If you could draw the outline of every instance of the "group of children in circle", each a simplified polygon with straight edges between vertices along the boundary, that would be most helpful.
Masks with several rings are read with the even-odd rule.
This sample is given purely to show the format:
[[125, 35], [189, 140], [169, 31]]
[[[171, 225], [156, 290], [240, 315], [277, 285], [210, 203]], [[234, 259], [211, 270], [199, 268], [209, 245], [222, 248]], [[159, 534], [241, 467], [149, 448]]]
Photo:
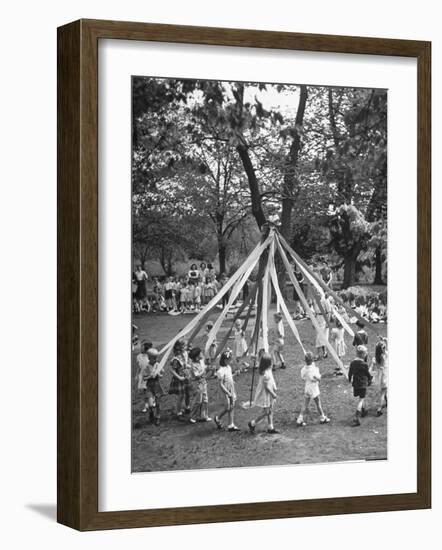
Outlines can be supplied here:
[[[171, 382], [166, 393], [161, 385], [163, 371], [158, 360], [160, 352], [149, 342], [144, 342], [136, 360], [138, 368], [137, 375], [138, 389], [144, 394], [145, 402], [143, 412], [149, 413], [150, 421], [158, 426], [160, 422], [160, 400], [167, 393], [176, 397], [175, 414], [178, 419], [187, 419], [190, 424], [213, 421], [209, 414], [209, 400], [207, 379], [211, 377], [217, 378], [224, 405], [212, 416], [217, 429], [223, 429], [222, 419], [227, 415], [227, 432], [241, 431], [234, 421], [234, 413], [237, 396], [234, 379], [242, 372], [247, 371], [249, 366], [243, 359], [248, 349], [241, 323], [237, 321], [234, 326], [234, 349], [227, 348], [221, 353], [218, 367], [215, 361], [218, 341], [212, 341], [206, 353], [199, 347], [190, 347], [181, 340], [174, 342], [173, 357], [170, 362]], [[363, 323], [358, 321], [359, 330], [354, 334], [353, 345], [356, 350], [356, 357], [349, 365], [348, 378], [353, 388], [353, 394], [358, 400], [352, 425], [360, 426], [360, 419], [366, 416], [365, 400], [368, 386], [375, 380], [379, 393], [377, 416], [383, 415], [383, 408], [387, 406], [388, 372], [388, 354], [386, 338], [380, 337], [375, 348], [375, 354], [370, 364], [367, 350], [368, 336], [363, 327]], [[286, 368], [283, 353], [284, 339], [281, 314], [277, 311], [274, 316], [275, 326], [269, 333], [269, 352], [265, 352], [259, 340], [257, 347], [259, 351], [256, 360], [259, 377], [251, 406], [260, 408], [262, 412], [248, 422], [248, 429], [253, 434], [260, 421], [267, 420], [267, 432], [271, 434], [280, 433], [274, 426], [273, 412], [277, 396], [277, 388], [273, 373], [274, 368]], [[319, 386], [321, 375], [315, 362], [320, 358], [307, 350], [300, 374], [305, 383], [303, 405], [295, 424], [301, 427], [306, 427], [306, 416], [311, 400], [316, 404], [320, 424], [327, 424], [331, 421], [322, 408]], [[206, 325], [206, 337], [212, 331], [213, 322]], [[339, 338], [334, 340], [335, 347], [339, 345]]]

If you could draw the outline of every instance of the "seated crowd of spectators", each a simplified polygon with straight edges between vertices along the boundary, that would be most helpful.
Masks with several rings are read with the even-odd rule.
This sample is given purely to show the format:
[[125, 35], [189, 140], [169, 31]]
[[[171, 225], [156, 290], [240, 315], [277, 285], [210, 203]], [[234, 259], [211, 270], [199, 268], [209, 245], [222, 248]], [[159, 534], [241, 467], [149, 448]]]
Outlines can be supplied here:
[[137, 313], [144, 312], [169, 312], [182, 313], [198, 311], [212, 299], [229, 278], [223, 274], [217, 276], [213, 264], [202, 262], [199, 266], [193, 263], [185, 276], [167, 276], [162, 279], [154, 276], [151, 282], [151, 291], [147, 289], [148, 276], [141, 268], [137, 268], [133, 275], [133, 311]]

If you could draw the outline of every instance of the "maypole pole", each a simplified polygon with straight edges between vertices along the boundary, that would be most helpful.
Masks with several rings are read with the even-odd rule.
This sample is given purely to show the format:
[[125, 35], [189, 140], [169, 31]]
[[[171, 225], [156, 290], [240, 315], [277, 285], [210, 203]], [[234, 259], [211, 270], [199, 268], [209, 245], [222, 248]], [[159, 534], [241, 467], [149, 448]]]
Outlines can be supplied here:
[[[267, 304], [264, 304], [264, 300], [267, 300], [268, 291], [267, 287], [264, 291], [264, 284], [267, 284], [269, 279], [268, 275], [269, 263], [269, 249], [275, 250], [271, 240], [270, 246], [265, 249], [262, 253], [259, 261], [259, 265], [257, 287], [257, 308], [255, 320], [255, 325], [251, 340], [248, 348], [254, 348], [254, 358], [252, 372], [252, 376], [250, 392], [250, 398], [249, 402], [244, 403], [243, 407], [247, 408], [252, 406], [255, 375], [255, 371], [257, 367], [258, 344], [259, 338], [259, 330], [262, 320], [262, 313], [267, 314], [268, 309]], [[261, 229], [261, 242], [263, 242], [270, 236], [274, 239], [274, 228], [273, 224], [266, 222]]]

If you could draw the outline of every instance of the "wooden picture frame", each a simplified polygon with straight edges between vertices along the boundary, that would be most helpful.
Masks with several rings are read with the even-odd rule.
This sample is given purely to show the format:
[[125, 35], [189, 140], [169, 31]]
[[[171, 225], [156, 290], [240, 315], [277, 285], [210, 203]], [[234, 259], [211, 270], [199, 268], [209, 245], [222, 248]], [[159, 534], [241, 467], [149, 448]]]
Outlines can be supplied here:
[[[431, 119], [431, 46], [430, 42], [387, 39], [196, 27], [97, 20], [80, 20], [58, 28], [58, 386], [58, 522], [80, 530], [91, 530], [247, 520], [427, 508], [431, 506], [431, 328], [430, 209]], [[327, 52], [411, 57], [417, 59], [418, 75], [418, 171], [418, 242], [417, 255], [418, 277], [418, 347], [417, 408], [420, 421], [417, 433], [417, 492], [413, 493], [224, 505], [108, 512], [98, 512], [98, 172], [98, 43], [99, 39], [116, 39]]]

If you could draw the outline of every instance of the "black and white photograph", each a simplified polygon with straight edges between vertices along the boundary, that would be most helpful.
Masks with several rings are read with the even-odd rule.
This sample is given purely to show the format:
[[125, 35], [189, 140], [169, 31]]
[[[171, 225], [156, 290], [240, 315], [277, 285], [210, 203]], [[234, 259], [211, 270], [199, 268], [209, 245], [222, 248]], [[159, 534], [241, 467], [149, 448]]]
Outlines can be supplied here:
[[132, 106], [132, 232], [131, 299], [132, 316], [131, 339], [132, 472], [146, 472], [387, 460], [388, 416], [387, 181], [387, 126], [388, 90], [302, 84], [202, 80], [132, 76]]

